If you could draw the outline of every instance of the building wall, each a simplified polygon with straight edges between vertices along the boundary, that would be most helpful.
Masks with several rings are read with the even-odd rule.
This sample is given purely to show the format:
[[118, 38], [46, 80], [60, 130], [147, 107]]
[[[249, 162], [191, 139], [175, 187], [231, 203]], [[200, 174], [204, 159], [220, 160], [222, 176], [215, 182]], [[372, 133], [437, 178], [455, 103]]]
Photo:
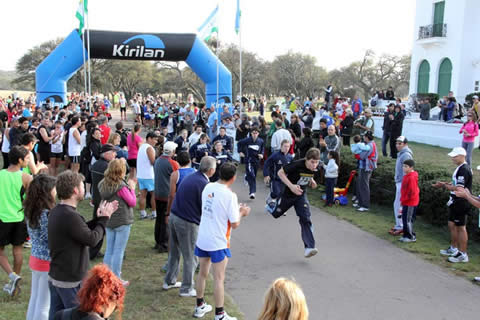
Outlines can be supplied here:
[[480, 81], [480, 42], [477, 37], [480, 32], [480, 20], [478, 16], [480, 12], [480, 0], [445, 0], [445, 7], [444, 22], [447, 26], [447, 37], [442, 37], [418, 40], [418, 33], [421, 26], [433, 24], [434, 3], [440, 0], [417, 0], [417, 4], [414, 34], [414, 43], [412, 53], [412, 64], [410, 78], [410, 94], [416, 93], [418, 81], [418, 70], [421, 62], [425, 59], [429, 62], [430, 66], [429, 92], [438, 92], [438, 76], [440, 65], [445, 58], [449, 58], [452, 63], [452, 74], [451, 89], [461, 103], [467, 94], [473, 92], [475, 79]]

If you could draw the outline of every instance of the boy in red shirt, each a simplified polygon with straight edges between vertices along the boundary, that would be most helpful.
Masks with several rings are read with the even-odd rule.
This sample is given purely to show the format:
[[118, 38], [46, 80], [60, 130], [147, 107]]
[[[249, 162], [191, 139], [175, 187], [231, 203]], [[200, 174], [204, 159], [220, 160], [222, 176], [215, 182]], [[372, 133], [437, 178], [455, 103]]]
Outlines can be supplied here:
[[414, 169], [415, 164], [413, 160], [409, 159], [403, 162], [403, 169], [404, 175], [401, 186], [401, 198], [400, 200], [402, 208], [403, 234], [399, 241], [408, 243], [411, 242], [416, 242], [416, 235], [413, 229], [413, 223], [416, 217], [416, 213], [419, 201], [418, 173]]

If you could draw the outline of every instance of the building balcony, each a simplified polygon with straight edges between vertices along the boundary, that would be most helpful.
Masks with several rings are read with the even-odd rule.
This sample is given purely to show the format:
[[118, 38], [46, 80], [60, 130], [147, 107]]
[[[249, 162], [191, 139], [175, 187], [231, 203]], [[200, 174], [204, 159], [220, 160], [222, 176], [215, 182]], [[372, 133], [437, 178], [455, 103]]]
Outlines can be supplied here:
[[432, 25], [421, 26], [419, 29], [418, 40], [423, 46], [428, 47], [442, 44], [446, 42], [447, 32], [447, 24], [430, 24]]

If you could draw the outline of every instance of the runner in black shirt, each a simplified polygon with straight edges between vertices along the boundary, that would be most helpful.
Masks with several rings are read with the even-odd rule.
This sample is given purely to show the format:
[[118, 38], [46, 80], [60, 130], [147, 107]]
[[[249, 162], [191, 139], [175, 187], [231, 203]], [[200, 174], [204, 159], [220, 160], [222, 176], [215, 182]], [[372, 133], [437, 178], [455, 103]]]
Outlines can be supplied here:
[[467, 263], [469, 260], [466, 250], [467, 250], [468, 236], [466, 228], [466, 217], [471, 207], [467, 200], [456, 196], [455, 191], [459, 189], [467, 189], [471, 193], [472, 181], [472, 170], [465, 161], [466, 153], [465, 149], [460, 147], [456, 147], [448, 154], [457, 166], [452, 176], [452, 180], [450, 183], [444, 182], [436, 182], [433, 186], [438, 188], [442, 187], [450, 191], [450, 198], [447, 204], [449, 211], [448, 224], [451, 236], [451, 244], [448, 249], [440, 250], [441, 255], [449, 256], [447, 260], [453, 263], [462, 262]]
[[320, 150], [316, 148], [312, 148], [307, 151], [305, 159], [301, 159], [293, 162], [287, 165], [278, 171], [278, 175], [282, 181], [286, 186], [284, 193], [280, 198], [277, 198], [275, 206], [271, 207], [267, 205], [266, 208], [275, 218], [282, 216], [287, 210], [294, 206], [301, 228], [301, 234], [305, 249], [304, 257], [308, 258], [313, 256], [319, 252], [315, 246], [315, 240], [313, 234], [313, 225], [312, 227], [310, 208], [306, 193], [307, 185], [315, 189], [317, 185], [314, 178], [318, 178], [317, 168], [320, 161]]

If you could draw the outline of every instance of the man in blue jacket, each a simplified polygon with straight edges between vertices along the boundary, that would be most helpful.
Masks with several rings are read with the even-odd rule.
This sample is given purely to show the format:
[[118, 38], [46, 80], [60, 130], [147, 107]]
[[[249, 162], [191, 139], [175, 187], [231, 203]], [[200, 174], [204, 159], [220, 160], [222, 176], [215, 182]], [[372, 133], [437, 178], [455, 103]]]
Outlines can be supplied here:
[[245, 158], [246, 170], [245, 176], [245, 180], [249, 187], [249, 191], [250, 199], [255, 199], [256, 185], [256, 176], [260, 160], [263, 159], [264, 147], [264, 141], [259, 137], [259, 130], [257, 127], [253, 127], [250, 133], [250, 137], [248, 137], [239, 141], [238, 144], [239, 155]]
[[278, 175], [278, 171], [293, 160], [293, 156], [289, 152], [291, 144], [289, 140], [283, 140], [281, 143], [281, 149], [268, 157], [264, 165], [263, 173], [264, 175], [264, 180], [266, 184], [270, 183], [270, 193], [266, 200], [267, 206], [275, 207], [275, 200], [282, 195], [285, 186]]

